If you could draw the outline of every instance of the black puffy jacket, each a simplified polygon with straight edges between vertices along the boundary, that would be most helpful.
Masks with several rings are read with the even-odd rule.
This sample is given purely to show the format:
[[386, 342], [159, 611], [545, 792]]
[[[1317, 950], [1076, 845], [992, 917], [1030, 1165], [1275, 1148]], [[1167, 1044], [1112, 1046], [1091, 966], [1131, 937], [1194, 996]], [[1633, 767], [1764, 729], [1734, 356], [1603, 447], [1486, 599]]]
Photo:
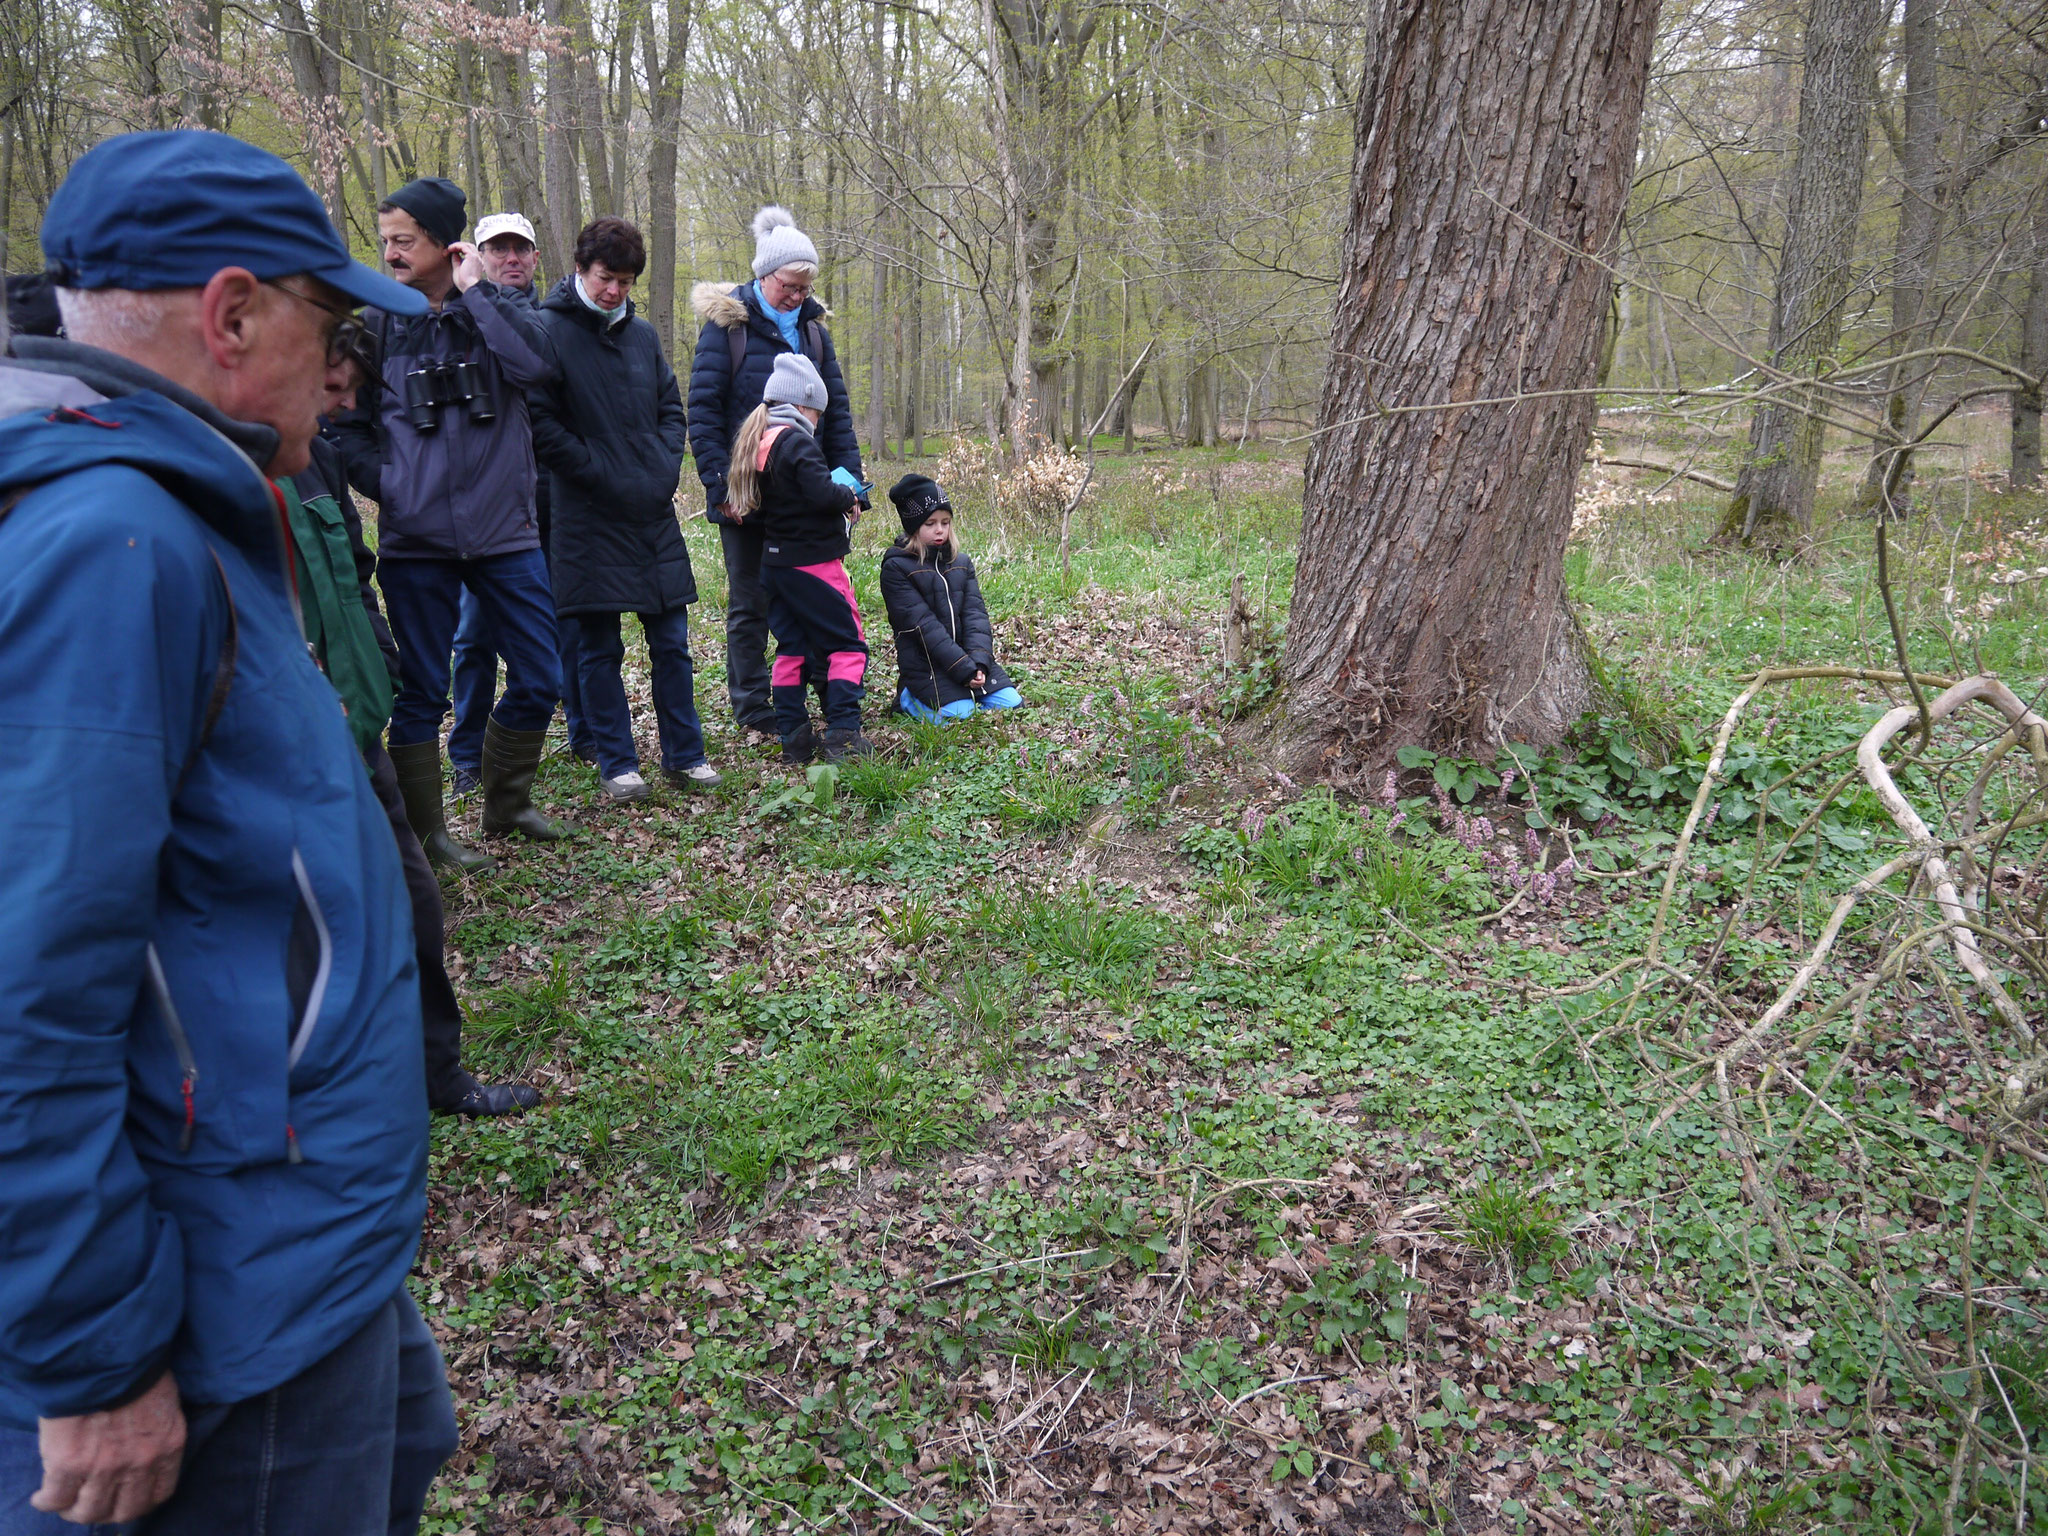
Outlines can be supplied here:
[[857, 504], [856, 494], [834, 481], [815, 437], [801, 425], [781, 423], [771, 416], [770, 431], [781, 428], [769, 448], [760, 481], [760, 505], [747, 520], [760, 525], [764, 533], [763, 564], [780, 567], [802, 567], [842, 559], [850, 552], [850, 531], [847, 516]]
[[[724, 522], [717, 510], [726, 500], [730, 448], [744, 420], [759, 403], [777, 355], [791, 351], [777, 323], [762, 311], [751, 284], [698, 283], [691, 293], [692, 307], [704, 322], [695, 350], [688, 392], [690, 443], [698, 477], [705, 487], [708, 520]], [[858, 480], [865, 480], [848, 393], [830, 333], [822, 323], [827, 311], [812, 297], [799, 310], [799, 335], [805, 354], [817, 368], [827, 389], [827, 403], [817, 434], [827, 467], [848, 469]], [[735, 331], [744, 339], [737, 377], [732, 357]]]
[[545, 298], [538, 314], [559, 372], [528, 396], [537, 455], [551, 482], [550, 577], [557, 614], [665, 612], [697, 600], [694, 576], [674, 505], [685, 446], [685, 418], [678, 385], [651, 324], [636, 318], [629, 302], [626, 317], [613, 324], [583, 303], [566, 277]]
[[995, 662], [992, 627], [971, 559], [963, 553], [922, 563], [908, 541], [900, 539], [882, 556], [880, 587], [897, 648], [901, 686], [932, 710], [977, 696], [967, 682], [978, 670], [987, 673], [980, 694], [1012, 686], [1011, 680]]

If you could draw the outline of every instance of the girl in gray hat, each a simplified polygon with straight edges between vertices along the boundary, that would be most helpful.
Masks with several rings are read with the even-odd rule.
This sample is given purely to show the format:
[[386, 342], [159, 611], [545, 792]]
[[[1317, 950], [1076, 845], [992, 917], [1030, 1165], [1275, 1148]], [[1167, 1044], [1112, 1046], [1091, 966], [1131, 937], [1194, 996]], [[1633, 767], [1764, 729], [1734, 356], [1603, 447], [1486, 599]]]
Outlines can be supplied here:
[[[861, 711], [868, 646], [845, 561], [865, 484], [854, 490], [835, 479], [815, 436], [829, 398], [817, 367], [798, 352], [777, 355], [760, 404], [746, 417], [734, 441], [728, 478], [730, 517], [744, 523], [758, 522], [763, 532], [762, 577], [769, 603], [768, 620], [778, 648], [769, 679], [784, 762], [803, 763], [820, 753], [827, 761], [872, 754], [874, 747], [861, 731]], [[815, 741], [805, 701], [803, 666], [808, 656], [826, 659], [823, 742]]]

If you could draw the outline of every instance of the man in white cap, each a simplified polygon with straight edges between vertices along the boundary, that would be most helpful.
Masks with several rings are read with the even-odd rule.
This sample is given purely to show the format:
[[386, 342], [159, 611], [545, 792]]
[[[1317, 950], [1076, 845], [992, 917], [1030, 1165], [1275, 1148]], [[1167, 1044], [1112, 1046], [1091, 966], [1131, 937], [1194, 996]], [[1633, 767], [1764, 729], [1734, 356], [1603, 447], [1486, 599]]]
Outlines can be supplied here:
[[692, 293], [692, 306], [705, 322], [696, 345], [688, 393], [689, 438], [697, 472], [707, 492], [707, 519], [719, 526], [728, 587], [726, 667], [728, 691], [735, 718], [743, 726], [773, 734], [778, 732], [767, 661], [768, 601], [761, 577], [763, 538], [759, 527], [731, 521], [725, 514], [729, 452], [740, 425], [758, 404], [779, 356], [795, 354], [809, 359], [822, 379], [828, 397], [816, 438], [836, 481], [858, 494], [864, 480], [850, 399], [820, 303], [812, 294], [820, 270], [817, 250], [784, 207], [762, 208], [751, 225], [756, 238], [752, 284], [698, 283]]
[[[480, 604], [465, 588], [455, 637], [452, 676], [453, 721], [446, 744], [456, 793], [474, 791], [480, 783], [484, 739], [497, 694], [499, 655]], [[501, 289], [537, 306], [540, 297], [537, 285], [538, 252], [534, 227], [522, 213], [507, 211], [485, 216], [475, 226], [476, 245], [487, 275]], [[596, 743], [583, 717], [578, 676], [578, 631], [572, 623], [558, 626], [558, 653], [561, 664], [563, 705], [571, 751], [584, 761], [596, 761]], [[540, 473], [536, 485], [536, 513], [543, 555], [547, 559], [552, 583], [550, 477]]]

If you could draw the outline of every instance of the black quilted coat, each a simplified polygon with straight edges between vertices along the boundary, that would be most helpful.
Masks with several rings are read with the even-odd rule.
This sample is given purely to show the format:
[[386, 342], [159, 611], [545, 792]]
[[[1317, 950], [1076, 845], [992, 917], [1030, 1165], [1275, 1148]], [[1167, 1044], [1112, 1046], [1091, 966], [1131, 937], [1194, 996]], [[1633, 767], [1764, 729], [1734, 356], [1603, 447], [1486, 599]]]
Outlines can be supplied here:
[[541, 467], [551, 478], [550, 576], [557, 613], [661, 613], [696, 601], [697, 591], [675, 504], [686, 441], [685, 415], [677, 381], [651, 324], [632, 315], [612, 326], [582, 303], [565, 277], [542, 303], [539, 316], [560, 369], [553, 381], [529, 393], [535, 448]]
[[897, 649], [901, 686], [932, 710], [977, 696], [967, 683], [977, 670], [987, 673], [982, 694], [1013, 686], [1010, 679], [995, 662], [992, 627], [971, 559], [963, 553], [923, 563], [905, 541], [899, 540], [882, 557], [880, 586]]

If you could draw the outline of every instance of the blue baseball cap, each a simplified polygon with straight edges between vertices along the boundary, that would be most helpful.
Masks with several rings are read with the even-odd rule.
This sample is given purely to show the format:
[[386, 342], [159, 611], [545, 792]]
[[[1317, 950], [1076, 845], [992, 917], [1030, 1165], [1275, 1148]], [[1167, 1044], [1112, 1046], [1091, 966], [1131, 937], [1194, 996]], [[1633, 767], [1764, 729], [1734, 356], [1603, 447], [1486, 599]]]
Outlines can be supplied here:
[[430, 306], [422, 295], [352, 258], [319, 199], [285, 160], [229, 135], [200, 129], [129, 133], [105, 140], [75, 161], [50, 203], [40, 233], [49, 275], [61, 288], [147, 291], [202, 286], [224, 267], [243, 267], [263, 282], [303, 272], [357, 301], [399, 315], [424, 315]]

